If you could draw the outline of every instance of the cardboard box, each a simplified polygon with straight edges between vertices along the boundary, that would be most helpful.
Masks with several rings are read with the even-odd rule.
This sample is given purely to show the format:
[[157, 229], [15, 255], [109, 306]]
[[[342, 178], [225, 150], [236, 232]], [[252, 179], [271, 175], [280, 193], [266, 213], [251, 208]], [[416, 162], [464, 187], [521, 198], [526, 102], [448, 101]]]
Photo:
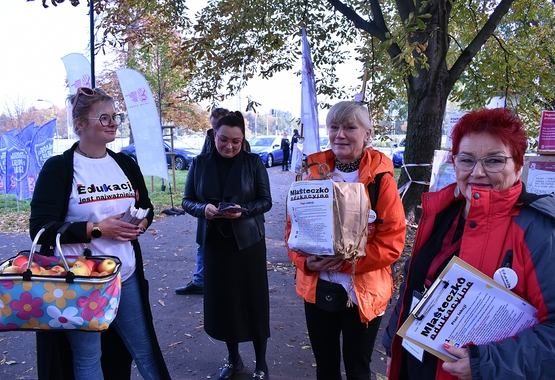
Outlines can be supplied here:
[[555, 192], [555, 156], [534, 156], [526, 155], [525, 157], [523, 170], [520, 178], [526, 186], [526, 190], [529, 192], [539, 194], [549, 194]]
[[543, 110], [540, 125], [540, 131], [538, 145], [538, 153], [543, 154], [555, 154], [555, 111], [549, 111]]

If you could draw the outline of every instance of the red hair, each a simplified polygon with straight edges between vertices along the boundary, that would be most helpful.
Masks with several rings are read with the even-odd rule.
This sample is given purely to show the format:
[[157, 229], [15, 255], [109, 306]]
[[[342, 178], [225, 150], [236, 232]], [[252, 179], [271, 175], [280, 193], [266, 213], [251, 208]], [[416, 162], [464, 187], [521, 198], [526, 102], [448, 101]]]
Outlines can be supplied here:
[[461, 118], [454, 127], [451, 137], [453, 142], [453, 155], [458, 154], [460, 143], [463, 137], [472, 134], [480, 134], [485, 133], [498, 138], [503, 142], [503, 144], [510, 148], [516, 170], [522, 168], [524, 164], [524, 155], [528, 146], [526, 134], [521, 120], [510, 110], [503, 108], [496, 108], [494, 109], [484, 109], [468, 113]]

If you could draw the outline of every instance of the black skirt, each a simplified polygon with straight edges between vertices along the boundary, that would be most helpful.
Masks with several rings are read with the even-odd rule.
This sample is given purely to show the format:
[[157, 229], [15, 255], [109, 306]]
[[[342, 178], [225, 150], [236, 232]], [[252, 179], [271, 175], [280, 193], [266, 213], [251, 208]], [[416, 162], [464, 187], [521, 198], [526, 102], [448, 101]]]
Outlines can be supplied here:
[[227, 342], [235, 342], [256, 341], [268, 338], [270, 334], [269, 321], [269, 303], [268, 282], [266, 262], [266, 246], [264, 238], [247, 248], [239, 250], [228, 220], [215, 220], [210, 224], [204, 248], [204, 310], [205, 330], [212, 338]]

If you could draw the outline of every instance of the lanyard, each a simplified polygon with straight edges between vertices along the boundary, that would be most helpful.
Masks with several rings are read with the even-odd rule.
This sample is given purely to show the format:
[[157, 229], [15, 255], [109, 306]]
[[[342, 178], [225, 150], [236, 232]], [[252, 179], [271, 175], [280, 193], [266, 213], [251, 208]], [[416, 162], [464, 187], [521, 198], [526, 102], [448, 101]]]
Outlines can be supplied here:
[[426, 290], [432, 285], [434, 276], [439, 267], [457, 251], [460, 249], [462, 241], [462, 236], [454, 242], [453, 241], [459, 222], [460, 212], [459, 212], [453, 222], [451, 227], [448, 231], [444, 238], [442, 243], [442, 247], [440, 251], [434, 258], [431, 263], [426, 276], [425, 284]]

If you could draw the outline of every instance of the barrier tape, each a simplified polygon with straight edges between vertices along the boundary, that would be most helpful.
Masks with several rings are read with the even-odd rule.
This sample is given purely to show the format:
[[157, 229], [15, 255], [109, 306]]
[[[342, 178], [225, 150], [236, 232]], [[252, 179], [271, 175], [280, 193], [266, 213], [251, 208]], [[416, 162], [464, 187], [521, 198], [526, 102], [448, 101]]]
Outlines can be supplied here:
[[407, 175], [409, 181], [404, 184], [398, 189], [398, 193], [401, 194], [401, 201], [408, 190], [408, 189], [412, 183], [414, 183], [429, 186], [431, 182], [427, 181], [419, 181], [413, 180], [410, 174], [406, 168], [410, 166], [411, 167], [419, 167], [432, 166], [432, 164], [405, 164], [404, 159], [403, 159], [401, 168], [402, 167]]

